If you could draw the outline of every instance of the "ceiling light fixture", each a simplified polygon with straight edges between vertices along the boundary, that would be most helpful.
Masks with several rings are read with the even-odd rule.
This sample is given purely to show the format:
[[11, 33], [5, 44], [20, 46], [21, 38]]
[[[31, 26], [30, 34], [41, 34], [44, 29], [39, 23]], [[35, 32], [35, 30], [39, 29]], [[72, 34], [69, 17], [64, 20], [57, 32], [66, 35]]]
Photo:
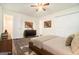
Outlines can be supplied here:
[[35, 11], [42, 11], [40, 10], [46, 11], [47, 7], [48, 7], [49, 3], [37, 3], [33, 5], [30, 6], [33, 7], [37, 10]]

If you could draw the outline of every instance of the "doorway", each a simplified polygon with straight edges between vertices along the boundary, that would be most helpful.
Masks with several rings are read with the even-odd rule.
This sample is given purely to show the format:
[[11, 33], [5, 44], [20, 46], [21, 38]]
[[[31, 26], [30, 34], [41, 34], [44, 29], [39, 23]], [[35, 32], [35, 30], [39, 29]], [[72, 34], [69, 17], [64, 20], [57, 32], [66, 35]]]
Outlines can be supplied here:
[[4, 15], [4, 19], [3, 24], [4, 24], [3, 29], [3, 31], [7, 30], [9, 35], [10, 35], [11, 39], [13, 36], [13, 16], [9, 15]]

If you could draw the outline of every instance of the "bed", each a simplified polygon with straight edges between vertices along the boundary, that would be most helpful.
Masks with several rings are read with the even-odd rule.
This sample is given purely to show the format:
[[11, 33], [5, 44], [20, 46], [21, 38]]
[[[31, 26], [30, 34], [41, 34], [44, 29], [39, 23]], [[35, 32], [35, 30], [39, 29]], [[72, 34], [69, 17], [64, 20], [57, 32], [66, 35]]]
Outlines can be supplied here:
[[36, 52], [37, 54], [44, 55], [72, 55], [73, 54], [71, 50], [71, 47], [70, 46], [66, 46], [65, 43], [66, 39], [62, 37], [51, 35], [47, 36], [43, 36], [31, 39], [31, 41], [29, 43], [29, 48]]

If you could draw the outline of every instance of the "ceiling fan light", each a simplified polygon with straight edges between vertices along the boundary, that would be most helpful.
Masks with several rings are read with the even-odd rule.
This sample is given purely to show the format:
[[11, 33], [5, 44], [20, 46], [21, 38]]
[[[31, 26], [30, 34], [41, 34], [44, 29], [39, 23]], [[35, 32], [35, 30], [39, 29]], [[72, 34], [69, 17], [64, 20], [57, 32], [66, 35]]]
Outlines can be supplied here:
[[49, 3], [37, 3], [31, 7], [35, 7], [36, 9], [36, 11], [43, 11], [41, 10], [46, 11], [47, 6], [48, 8]]

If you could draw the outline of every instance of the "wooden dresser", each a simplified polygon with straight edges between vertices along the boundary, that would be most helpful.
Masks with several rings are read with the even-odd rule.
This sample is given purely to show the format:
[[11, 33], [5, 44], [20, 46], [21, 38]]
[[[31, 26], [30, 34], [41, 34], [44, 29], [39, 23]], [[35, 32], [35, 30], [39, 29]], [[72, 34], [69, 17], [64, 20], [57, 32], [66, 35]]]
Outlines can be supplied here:
[[9, 40], [4, 40], [0, 41], [0, 52], [7, 52], [12, 53], [12, 40], [11, 39]]

